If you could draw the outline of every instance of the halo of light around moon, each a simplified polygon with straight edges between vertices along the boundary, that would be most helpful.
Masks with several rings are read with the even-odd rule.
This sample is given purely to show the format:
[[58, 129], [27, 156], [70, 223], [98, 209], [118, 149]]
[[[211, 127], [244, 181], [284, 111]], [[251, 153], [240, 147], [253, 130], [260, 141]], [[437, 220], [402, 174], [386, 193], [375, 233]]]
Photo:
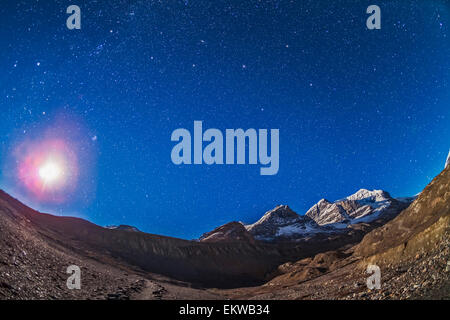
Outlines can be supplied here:
[[43, 203], [61, 203], [66, 201], [70, 196], [71, 192], [75, 190], [78, 178], [78, 160], [74, 149], [69, 141], [61, 139], [47, 139], [39, 141], [28, 141], [22, 144], [16, 151], [18, 168], [17, 176], [20, 183], [28, 193], [38, 200]]

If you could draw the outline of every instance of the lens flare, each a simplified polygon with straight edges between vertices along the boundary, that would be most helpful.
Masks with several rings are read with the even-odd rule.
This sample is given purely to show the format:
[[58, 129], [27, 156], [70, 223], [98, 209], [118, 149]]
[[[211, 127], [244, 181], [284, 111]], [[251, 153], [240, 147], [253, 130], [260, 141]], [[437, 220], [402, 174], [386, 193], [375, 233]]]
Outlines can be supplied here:
[[61, 176], [61, 169], [58, 165], [53, 162], [49, 162], [45, 164], [39, 169], [39, 176], [41, 177], [45, 184], [50, 184], [57, 181]]
[[32, 195], [37, 200], [48, 203], [59, 203], [63, 202], [69, 197], [71, 192], [75, 189], [78, 177], [78, 163], [77, 158], [73, 149], [67, 141], [60, 139], [50, 139], [41, 141], [28, 141], [20, 145], [15, 152], [18, 171], [17, 175], [20, 183], [28, 193]]

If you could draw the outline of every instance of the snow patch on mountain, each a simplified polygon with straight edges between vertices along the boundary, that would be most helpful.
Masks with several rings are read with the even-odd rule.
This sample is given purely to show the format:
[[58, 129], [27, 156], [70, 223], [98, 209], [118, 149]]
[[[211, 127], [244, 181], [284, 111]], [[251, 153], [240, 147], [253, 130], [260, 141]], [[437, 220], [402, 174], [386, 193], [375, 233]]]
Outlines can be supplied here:
[[289, 225], [278, 228], [278, 229], [275, 235], [277, 237], [286, 237], [291, 236], [296, 234], [300, 234], [309, 235], [325, 231], [321, 229], [314, 226], [311, 226], [299, 223]]
[[446, 161], [444, 169], [447, 168], [448, 165], [449, 167], [450, 163], [450, 149], [446, 160]]
[[109, 226], [105, 226], [106, 229], [115, 230], [121, 230], [131, 232], [139, 232], [141, 231], [137, 228], [133, 226], [125, 225], [111, 225]]

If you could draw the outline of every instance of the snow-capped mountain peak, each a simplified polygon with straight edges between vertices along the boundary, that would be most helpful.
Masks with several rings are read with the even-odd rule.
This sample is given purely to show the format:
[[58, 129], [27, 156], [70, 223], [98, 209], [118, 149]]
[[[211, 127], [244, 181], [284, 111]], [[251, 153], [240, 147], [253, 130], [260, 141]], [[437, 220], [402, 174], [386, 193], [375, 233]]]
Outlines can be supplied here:
[[405, 206], [412, 202], [413, 198], [404, 198], [401, 202], [391, 197], [389, 193], [383, 190], [376, 190], [360, 189], [355, 193], [343, 199], [338, 200], [334, 202], [330, 202], [323, 199], [309, 209], [306, 214], [321, 226], [328, 225], [341, 228], [351, 224], [362, 222], [369, 222], [378, 218], [386, 212], [389, 213], [396, 212]]
[[305, 234], [315, 233], [320, 227], [310, 217], [304, 216], [300, 216], [292, 210], [286, 205], [281, 205], [265, 213], [261, 219], [254, 223], [246, 226], [247, 231], [251, 233], [255, 239], [270, 241], [277, 238], [289, 236], [293, 234]]
[[318, 203], [313, 206], [307, 211], [306, 215], [312, 219], [320, 225], [322, 225], [339, 222], [343, 222], [347, 218], [344, 211], [341, 207], [334, 203], [332, 203], [325, 199], [321, 199]]
[[350, 200], [356, 200], [377, 201], [384, 201], [390, 199], [391, 199], [391, 197], [389, 193], [385, 191], [381, 190], [376, 190], [360, 189], [355, 193], [345, 198], [345, 199]]
[[287, 223], [296, 219], [300, 216], [299, 215], [293, 211], [286, 205], [280, 205], [271, 210], [266, 212], [257, 222], [251, 225], [247, 226], [247, 229], [252, 227], [250, 226], [265, 224], [263, 223], [283, 224]]
[[450, 149], [446, 160], [446, 161], [444, 169], [447, 168], [448, 165], [449, 167], [450, 163]]

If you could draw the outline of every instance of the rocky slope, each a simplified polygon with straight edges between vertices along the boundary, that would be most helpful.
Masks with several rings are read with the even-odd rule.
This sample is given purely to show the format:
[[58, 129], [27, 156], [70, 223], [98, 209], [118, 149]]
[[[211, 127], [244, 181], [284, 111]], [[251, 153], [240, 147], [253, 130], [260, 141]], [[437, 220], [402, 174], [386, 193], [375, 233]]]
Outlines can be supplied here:
[[[15, 257], [7, 252], [11, 246], [20, 253], [21, 244], [16, 239], [34, 238], [31, 243], [37, 242], [36, 247], [56, 248], [55, 255], [62, 251], [78, 255], [78, 260], [85, 258], [110, 266], [124, 265], [126, 269], [132, 269], [144, 274], [152, 273], [159, 274], [191, 283], [197, 286], [208, 287], [213, 286], [218, 287], [239, 286], [260, 284], [267, 280], [267, 275], [281, 263], [310, 255], [321, 250], [320, 246], [270, 244], [250, 241], [220, 242], [205, 242], [191, 241], [126, 230], [103, 228], [80, 218], [58, 217], [37, 212], [27, 207], [4, 192], [0, 192], [0, 219], [2, 223], [0, 249], [0, 259], [4, 259], [4, 270], [14, 269]], [[26, 263], [30, 263], [41, 254], [36, 250], [30, 250]], [[57, 261], [67, 261], [62, 258], [44, 258], [40, 260], [45, 265]], [[19, 273], [10, 280], [19, 282]], [[24, 223], [28, 226], [25, 230], [20, 225]], [[11, 237], [2, 236], [11, 232]], [[18, 236], [15, 232], [22, 232]]]
[[366, 235], [359, 245], [356, 248], [355, 254], [366, 259], [367, 261], [380, 264], [385, 263], [391, 264], [411, 259], [421, 252], [429, 251], [435, 248], [443, 239], [448, 238], [450, 230], [450, 168], [448, 165], [423, 191], [413, 203], [404, 211], [391, 221], [379, 228]]
[[[0, 299], [99, 299], [118, 298], [122, 299], [129, 298], [132, 293], [136, 293], [142, 289], [143, 281], [139, 276], [125, 272], [122, 265], [118, 260], [112, 263], [105, 258], [103, 265], [95, 260], [74, 250], [69, 250], [62, 245], [61, 241], [49, 241], [44, 230], [36, 229], [29, 216], [39, 214], [19, 203], [11, 206], [12, 199], [0, 191]], [[65, 284], [69, 276], [66, 272], [69, 265], [78, 265], [82, 271], [82, 290], [69, 290]]]

